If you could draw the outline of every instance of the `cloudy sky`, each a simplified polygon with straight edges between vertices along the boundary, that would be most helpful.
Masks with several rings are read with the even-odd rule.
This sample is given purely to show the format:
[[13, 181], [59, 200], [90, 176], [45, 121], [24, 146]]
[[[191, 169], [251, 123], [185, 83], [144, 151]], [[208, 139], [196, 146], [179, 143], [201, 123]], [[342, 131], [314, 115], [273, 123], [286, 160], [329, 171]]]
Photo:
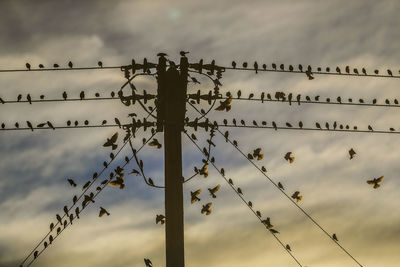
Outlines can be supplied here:
[[[385, 73], [388, 68], [399, 73], [400, 1], [335, 1], [239, 1], [233, 0], [207, 1], [15, 1], [0, 1], [0, 69], [25, 68], [25, 63], [64, 66], [71, 60], [75, 66], [95, 66], [100, 59], [107, 66], [119, 66], [145, 57], [154, 62], [158, 52], [166, 52], [172, 59], [179, 60], [179, 51], [186, 50], [191, 62], [216, 60], [217, 64], [230, 65], [231, 61], [285, 64], [335, 68], [349, 66], [371, 72], [376, 68]], [[340, 243], [364, 266], [396, 266], [400, 260], [400, 222], [399, 135], [305, 131], [273, 131], [266, 129], [232, 129], [230, 134], [246, 154], [261, 146], [265, 158], [256, 164], [265, 165], [271, 178], [283, 183], [288, 195], [299, 189], [304, 197], [300, 205], [331, 234], [336, 233]], [[81, 187], [95, 171], [99, 172], [110, 151], [101, 144], [119, 129], [115, 128], [27, 131], [0, 131], [0, 266], [17, 266], [49, 230], [49, 225], [65, 205], [71, 205], [72, 196], [81, 193]], [[35, 262], [33, 266], [143, 266], [143, 258], [150, 258], [155, 266], [165, 266], [165, 226], [155, 225], [155, 214], [164, 214], [164, 195], [162, 190], [146, 186], [141, 178], [131, 175], [126, 177], [126, 188], [122, 190], [107, 187], [73, 224]], [[297, 265], [211, 166], [209, 178], [197, 177], [184, 185], [185, 231], [185, 266], [293, 266]], [[290, 244], [294, 256], [305, 266], [358, 266], [218, 134], [214, 154], [217, 166], [225, 168], [227, 176], [242, 188], [246, 200], [251, 201], [264, 217], [270, 217], [284, 244]], [[227, 71], [222, 80], [222, 92], [241, 90], [243, 95], [282, 92], [336, 99], [361, 98], [368, 102], [375, 98], [381, 103], [398, 98], [399, 79], [315, 75], [315, 80], [309, 81], [305, 75]], [[332, 105], [289, 105], [284, 103], [233, 101], [231, 113], [212, 111], [208, 116], [217, 121], [239, 119], [298, 124], [301, 119], [305, 126], [336, 121], [366, 129], [369, 124], [379, 130], [399, 129], [399, 108]], [[123, 72], [115, 70], [0, 73], [0, 97], [4, 100], [16, 100], [18, 94], [29, 94], [36, 100], [43, 94], [48, 99], [61, 97], [62, 92], [67, 91], [70, 97], [77, 97], [83, 89], [89, 97], [98, 92], [105, 97], [118, 90], [124, 81]], [[51, 120], [56, 126], [64, 126], [67, 120], [98, 124], [105, 119], [111, 122], [117, 117], [127, 123], [129, 113], [134, 112], [141, 117], [144, 113], [139, 106], [125, 107], [117, 100], [76, 103], [24, 103], [0, 105], [0, 122], [11, 128], [17, 122], [24, 126], [27, 119], [35, 124]], [[158, 184], [163, 184], [163, 151], [146, 146], [140, 153], [147, 173]], [[202, 157], [190, 141], [183, 137], [184, 177], [192, 176], [194, 166], [200, 166]], [[155, 93], [156, 81], [150, 78], [140, 78], [135, 81], [139, 89]], [[200, 77], [202, 85], [189, 85], [189, 92], [213, 89], [211, 82]], [[374, 190], [365, 180], [385, 176], [381, 188]], [[200, 203], [190, 204], [190, 191], [203, 189]], [[221, 184], [217, 199], [210, 198], [206, 188]], [[213, 201], [211, 216], [200, 214], [201, 205]], [[134, 143], [136, 147], [151, 133], [140, 131]], [[129, 149], [123, 149], [114, 166], [121, 164], [125, 155], [131, 156]], [[291, 150], [296, 158], [292, 165], [282, 157]], [[112, 215], [98, 218], [99, 206], [105, 207]], [[201, 146], [205, 145], [206, 133], [200, 129], [197, 134]], [[77, 188], [70, 187], [66, 178], [73, 178], [78, 184]], [[351, 147], [358, 153], [350, 162], [348, 151]], [[188, 106], [188, 116], [193, 118], [197, 115]], [[136, 168], [132, 161], [125, 170]], [[163, 143], [162, 133], [156, 136]]]

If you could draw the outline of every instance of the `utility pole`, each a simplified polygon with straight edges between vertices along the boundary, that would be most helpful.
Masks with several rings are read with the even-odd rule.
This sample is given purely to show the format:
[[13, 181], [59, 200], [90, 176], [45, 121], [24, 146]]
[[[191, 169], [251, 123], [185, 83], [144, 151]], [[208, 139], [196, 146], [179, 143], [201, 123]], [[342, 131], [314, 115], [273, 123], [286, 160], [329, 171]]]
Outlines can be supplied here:
[[157, 112], [158, 116], [157, 131], [164, 131], [165, 178], [165, 213], [166, 221], [165, 225], [166, 233], [166, 267], [185, 267], [184, 254], [184, 227], [183, 194], [182, 157], [182, 152], [181, 133], [183, 130], [186, 107], [186, 100], [188, 61], [184, 55], [181, 59], [179, 72], [174, 64], [170, 64], [169, 70], [166, 70], [166, 60], [164, 56], [160, 56], [157, 70], [158, 74], [158, 93]]

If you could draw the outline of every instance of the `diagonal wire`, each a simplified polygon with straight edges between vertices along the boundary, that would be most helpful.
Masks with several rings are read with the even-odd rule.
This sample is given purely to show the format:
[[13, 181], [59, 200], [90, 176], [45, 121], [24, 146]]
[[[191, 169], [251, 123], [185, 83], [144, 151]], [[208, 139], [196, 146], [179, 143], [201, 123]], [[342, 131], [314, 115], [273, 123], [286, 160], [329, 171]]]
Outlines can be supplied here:
[[[214, 162], [210, 161], [213, 166], [227, 183], [241, 199], [245, 204], [253, 213], [260, 221], [263, 224], [262, 220], [253, 209], [249, 206], [248, 202], [244, 199], [242, 195], [238, 193], [235, 187], [230, 183], [229, 182], [225, 176], [215, 164]], [[271, 235], [275, 236], [274, 237], [280, 244], [284, 249], [296, 262], [299, 266], [303, 266], [302, 265], [299, 261], [293, 254], [292, 252], [287, 249], [286, 248], [286, 247], [282, 242], [275, 234], [270, 231], [269, 231]], [[198, 149], [203, 155], [205, 155], [201, 149], [197, 144], [190, 136], [186, 131], [184, 132], [189, 139]]]
[[[38, 254], [36, 258], [35, 258], [30, 262], [29, 262], [27, 266], [30, 266], [46, 249], [50, 247], [50, 243], [47, 247], [42, 249]], [[53, 240], [53, 243], [57, 237], [70, 225], [72, 225], [73, 224], [69, 221], [63, 229], [61, 229], [60, 233], [55, 236]], [[139, 152], [148, 142], [156, 133], [157, 132], [154, 132], [151, 137], [148, 138], [146, 142], [142, 144], [142, 145], [137, 151], [138, 154]], [[102, 190], [109, 184], [107, 183], [100, 188], [93, 197], [94, 200], [98, 194], [99, 195]], [[124, 165], [122, 165], [122, 169], [123, 168], [131, 161], [134, 156], [129, 157], [129, 161], [126, 161]], [[90, 203], [90, 202], [82, 208], [80, 212], [80, 215], [84, 209], [91, 204]], [[54, 230], [57, 225], [57, 223], [54, 227]], [[124, 145], [126, 145], [127, 142], [126, 141]], [[64, 213], [64, 216], [61, 218], [63, 219], [65, 215]], [[43, 238], [42, 243], [44, 240]], [[92, 182], [91, 186], [93, 184]], [[71, 209], [73, 207], [72, 205]], [[37, 248], [36, 246], [35, 250]], [[117, 153], [116, 156], [118, 155]], [[110, 180], [111, 182], [111, 177]], [[39, 245], [41, 244], [40, 242]]]
[[[89, 185], [81, 194], [78, 198], [76, 202], [77, 204], [79, 201], [94, 183], [103, 173], [114, 160], [126, 145], [128, 142], [128, 140], [126, 140], [119, 150], [117, 152], [115, 155], [115, 157], [110, 160], [107, 164], [101, 171], [93, 180]], [[34, 252], [43, 242], [50, 234], [53, 231], [49, 231], [45, 236], [37, 245], [28, 255], [23, 261], [21, 264], [22, 265], [29, 257], [29, 256], [33, 254]], [[74, 203], [68, 210], [68, 212], [72, 210], [75, 205]], [[55, 224], [53, 229], [55, 229], [59, 223], [58, 220], [56, 224]], [[61, 219], [65, 219], [63, 218], [67, 215], [64, 213]], [[135, 132], [139, 129], [137, 128]], [[154, 108], [153, 112], [155, 110]]]
[[[279, 188], [279, 186], [266, 174], [252, 161], [248, 159], [247, 155], [240, 150], [229, 138], [226, 138], [231, 145], [247, 160], [263, 175], [285, 196], [290, 201], [305, 215], [319, 228], [338, 246], [351, 258], [360, 266], [362, 266], [344, 247], [334, 240], [332, 236], [317, 222], [302, 208], [285, 192]], [[216, 130], [225, 138], [224, 134], [216, 127]], [[193, 106], [189, 101], [189, 103], [195, 110], [201, 114], [195, 106]]]

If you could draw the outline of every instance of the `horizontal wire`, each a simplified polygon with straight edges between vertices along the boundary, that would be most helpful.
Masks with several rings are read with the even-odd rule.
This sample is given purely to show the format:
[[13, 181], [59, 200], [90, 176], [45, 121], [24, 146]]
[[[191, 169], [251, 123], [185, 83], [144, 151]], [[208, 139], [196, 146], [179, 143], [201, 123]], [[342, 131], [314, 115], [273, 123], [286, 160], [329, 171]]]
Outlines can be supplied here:
[[[224, 136], [224, 134], [220, 131], [218, 127], [216, 127], [216, 131], [218, 131], [235, 149], [248, 161], [263, 175], [290, 201], [293, 204], [305, 215], [319, 228], [328, 236], [331, 241], [332, 241], [338, 246], [350, 257], [360, 266], [362, 266], [346, 249], [333, 239], [333, 237], [318, 223], [302, 208], [285, 192], [279, 188], [278, 184], [277, 184], [264, 172], [252, 161], [248, 158], [246, 154], [237, 147], [229, 138]], [[201, 114], [196, 107], [189, 103], [195, 110]]]
[[80, 101], [84, 101], [109, 100], [120, 100], [120, 98], [118, 97], [96, 97], [94, 98], [82, 98], [84, 99], [77, 98], [73, 98], [61, 99], [63, 98], [57, 99], [42, 99], [27, 101], [29, 100], [23, 100], [17, 101], [19, 100], [4, 100], [4, 103], [2, 102], [1, 104], [8, 104], [23, 103], [27, 103], [32, 102], [32, 103], [51, 102], [69, 102]]
[[[50, 247], [50, 243], [47, 247], [42, 249], [38, 254], [36, 258], [32, 259], [32, 260], [27, 266], [27, 267], [31, 265], [46, 249]], [[93, 199], [95, 199], [103, 189], [107, 186], [108, 186], [108, 183], [102, 185], [101, 189], [94, 194]], [[55, 235], [53, 242], [54, 242], [57, 237], [70, 225], [71, 225], [70, 221], [68, 221], [65, 228], [64, 226], [63, 230], [62, 228], [59, 234]], [[147, 139], [148, 140], [144, 143], [142, 145], [137, 151], [138, 154], [140, 151], [148, 142], [155, 134], [154, 132], [151, 137]], [[121, 167], [123, 168], [132, 160], [134, 156], [131, 156], [128, 162], [124, 162], [126, 163]], [[88, 204], [83, 207], [79, 213], [80, 215], [84, 209], [91, 204], [90, 203], [89, 201]], [[64, 213], [64, 216], [61, 218], [63, 219], [65, 215]], [[127, 143], [126, 141], [124, 145]], [[117, 153], [115, 157], [118, 155]], [[56, 226], [55, 224], [54, 229]], [[77, 217], [73, 218], [76, 219], [76, 218]], [[41, 244], [40, 242], [39, 246]], [[71, 208], [72, 209], [73, 205]]]
[[[248, 203], [243, 197], [236, 189], [227, 179], [222, 173], [218, 167], [216, 166], [214, 162], [210, 161], [210, 162], [217, 171], [227, 183], [241, 199], [245, 204], [253, 213], [260, 221], [263, 225], [264, 225], [261, 218], [259, 217], [252, 207], [250, 207]], [[287, 249], [286, 248], [286, 247], [278, 237], [270, 231], [268, 231], [271, 235], [275, 236], [274, 237], [280, 244], [284, 249], [296, 262], [299, 266], [303, 266], [302, 265], [292, 253], [292, 252]], [[198, 149], [202, 154], [206, 156], [201, 149], [197, 144], [190, 136], [186, 131], [185, 133], [186, 135], [189, 139]]]
[[[400, 78], [400, 76], [398, 75], [392, 75], [366, 74], [346, 73], [331, 72], [321, 71], [311, 71], [311, 75], [331, 75], [340, 76], [365, 77], [386, 78]], [[306, 71], [295, 70], [291, 71], [290, 70], [270, 69], [265, 69], [259, 68], [261, 69], [257, 69], [257, 73], [258, 72], [267, 72], [288, 73], [293, 73], [306, 75]], [[238, 67], [235, 68], [231, 67], [222, 67], [228, 70], [251, 71], [255, 73], [256, 69], [252, 68], [248, 68]]]
[[61, 68], [31, 68], [30, 70], [28, 69], [0, 69], [0, 73], [15, 72], [29, 72], [48, 71], [70, 71], [89, 70], [102, 70], [117, 69], [121, 69], [122, 66], [105, 66], [101, 67], [97, 66], [99, 67], [77, 67], [69, 68], [65, 67]]
[[[120, 127], [116, 124], [110, 124], [108, 125], [94, 125], [76, 126], [55, 126], [54, 125], [54, 129], [74, 129], [93, 128], [101, 128]], [[0, 131], [10, 131], [27, 130], [31, 131], [31, 128], [27, 127], [22, 127], [18, 128], [0, 128]], [[52, 130], [53, 128], [49, 127], [33, 127], [33, 130]]]

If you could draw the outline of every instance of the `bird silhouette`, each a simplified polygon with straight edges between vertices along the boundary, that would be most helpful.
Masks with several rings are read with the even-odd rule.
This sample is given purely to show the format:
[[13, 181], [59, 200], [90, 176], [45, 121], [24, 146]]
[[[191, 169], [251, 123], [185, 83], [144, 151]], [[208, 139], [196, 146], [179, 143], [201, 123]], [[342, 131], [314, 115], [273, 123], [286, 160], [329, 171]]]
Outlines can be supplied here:
[[350, 157], [350, 160], [353, 159], [356, 154], [356, 153], [352, 147], [348, 152]]
[[111, 145], [113, 151], [114, 150], [117, 148], [117, 144], [115, 144], [117, 140], [118, 136], [118, 132], [116, 132], [109, 140], [107, 137], [107, 141], [103, 144], [103, 147], [110, 147]]
[[55, 128], [51, 122], [49, 121], [47, 121], [47, 126], [48, 124], [49, 128], [53, 128], [51, 129], [55, 130]]
[[272, 125], [275, 130], [277, 130], [277, 126], [275, 122], [273, 121], [272, 120]]
[[290, 128], [293, 127], [290, 123], [286, 122], [286, 126]]
[[268, 217], [264, 220], [262, 220], [262, 222], [266, 227], [268, 229], [272, 229], [273, 227], [273, 226], [270, 222], [270, 218]]
[[156, 216], [156, 224], [161, 223], [162, 226], [165, 222], [165, 216], [161, 214], [157, 215]]
[[338, 242], [338, 239], [335, 233], [332, 235], [332, 239], [337, 242]]
[[233, 181], [230, 177], [228, 181], [231, 185], [233, 185]]
[[258, 63], [256, 62], [254, 62], [254, 68], [256, 75], [258, 72]]
[[51, 232], [54, 228], [54, 223], [51, 223], [50, 226], [50, 230]]
[[84, 189], [88, 188], [89, 184], [90, 186], [91, 181], [89, 181], [83, 185], [82, 190], [86, 190]]
[[302, 200], [303, 196], [299, 194], [301, 193], [299, 191], [295, 191], [291, 197], [297, 201], [298, 202], [300, 202]]
[[351, 67], [347, 66], [345, 68], [346, 73], [350, 74], [348, 73], [350, 73], [350, 68]]
[[267, 172], [267, 170], [264, 165], [263, 167], [262, 165], [261, 169], [263, 172]]
[[207, 204], [202, 206], [201, 213], [204, 214], [209, 215], [212, 211], [211, 207], [212, 203], [210, 202], [208, 203]]
[[319, 123], [317, 121], [316, 126], [316, 128], [321, 129], [322, 129]]
[[73, 218], [74, 220], [73, 214], [70, 214], [69, 217], [70, 222], [71, 226], [72, 224]]
[[263, 70], [266, 70], [267, 69], [267, 65], [265, 64], [262, 65]]
[[289, 163], [293, 163], [295, 158], [295, 157], [290, 155], [292, 155], [292, 152], [287, 152], [284, 157], [285, 160], [291, 162]]
[[199, 196], [202, 190], [200, 189], [197, 190], [193, 192], [192, 191], [190, 192], [191, 196], [191, 202], [192, 204], [196, 202], [196, 201], [200, 201], [201, 199], [197, 196]]
[[272, 234], [276, 234], [280, 232], [274, 229], [269, 229], [269, 230]]
[[158, 148], [156, 149], [160, 149], [162, 146], [157, 139], [153, 138], [154, 139], [150, 142], [149, 143], [148, 145], [150, 146], [154, 146]]
[[66, 215], [69, 216], [68, 207], [66, 206], [65, 205], [63, 209]]
[[73, 200], [73, 204], [75, 205], [78, 199], [76, 195], [74, 195]]
[[298, 66], [298, 68], [300, 71], [301, 73], [303, 71], [303, 67], [300, 63]]
[[62, 224], [62, 219], [60, 215], [58, 214], [56, 214], [56, 218], [59, 223]]
[[247, 62], [243, 62], [242, 66], [244, 67], [242, 68], [247, 68], [248, 65]]
[[341, 74], [341, 71], [339, 67], [336, 67], [336, 72], [340, 74]]
[[106, 214], [108, 217], [110, 214], [107, 210], [102, 207], [100, 207], [99, 217], [101, 217]]
[[16, 129], [17, 128], [19, 128], [19, 123], [17, 121], [15, 124]]
[[208, 188], [208, 192], [209, 191], [211, 196], [213, 197], [211, 198], [216, 198], [216, 197], [215, 193], [220, 189], [220, 185], [219, 184], [213, 188]]
[[251, 209], [253, 207], [253, 203], [250, 201], [249, 200], [248, 205]]
[[144, 260], [146, 267], [153, 267], [153, 265], [150, 259], [144, 258]]
[[299, 121], [299, 128], [303, 128], [303, 122], [301, 121]]
[[215, 110], [220, 111], [226, 110], [227, 113], [231, 108], [232, 97], [229, 97], [229, 98], [223, 101], [220, 101], [220, 105], [216, 108], [215, 109]]
[[377, 76], [379, 74], [379, 70], [374, 70], [374, 72]]
[[275, 71], [277, 68], [277, 67], [275, 63], [272, 63], [272, 67]]
[[103, 66], [103, 65], [102, 61], [98, 61], [98, 65], [101, 69]]
[[35, 130], [33, 128], [33, 124], [32, 126], [31, 122], [27, 121], [27, 123], [28, 127], [32, 130], [31, 131]]
[[85, 98], [85, 94], [84, 91], [81, 91], [80, 94], [80, 100], [83, 100]]
[[232, 66], [235, 70], [237, 64], [236, 63], [235, 61], [232, 61]]
[[32, 104], [32, 100], [30, 94], [27, 94], [27, 101], [30, 103], [28, 104]]
[[371, 180], [367, 180], [367, 183], [374, 186], [372, 187], [375, 189], [376, 189], [380, 187], [381, 185], [379, 184], [383, 181], [384, 177], [385, 176], [380, 176], [382, 177], [375, 178]]
[[45, 240], [44, 244], [44, 248], [47, 248], [48, 244]]
[[76, 207], [75, 212], [76, 218], [80, 219], [79, 218], [79, 214], [80, 210], [79, 212], [79, 207]]
[[70, 60], [68, 63], [69, 68], [73, 68], [73, 64]]
[[358, 75], [359, 75], [358, 69], [354, 68], [353, 72]]
[[243, 195], [243, 193], [240, 187], [238, 187], [237, 190], [238, 193]]
[[34, 259], [36, 259], [38, 257], [38, 253], [40, 252], [36, 251], [34, 253]]
[[207, 178], [208, 176], [208, 170], [207, 172], [208, 168], [208, 164], [206, 162], [199, 171], [199, 174], [204, 176], [204, 178]]
[[52, 235], [50, 235], [49, 238], [49, 242], [51, 245], [54, 239]]
[[305, 73], [309, 80], [313, 80], [315, 78], [311, 75], [313, 74], [311, 71], [307, 70]]
[[389, 76], [393, 76], [392, 72], [389, 68], [387, 71], [387, 72]]
[[278, 187], [283, 190], [284, 190], [284, 188], [281, 182], [278, 182]]
[[265, 155], [261, 153], [261, 148], [256, 148], [253, 152], [253, 157], [257, 159], [258, 160], [262, 160], [264, 156]]
[[56, 63], [54, 64], [53, 65], [54, 68], [58, 68], [60, 66]]
[[22, 98], [22, 94], [19, 94], [17, 97], [17, 102], [20, 102]]
[[367, 75], [367, 73], [365, 68], [362, 68], [362, 73], [365, 75]]
[[290, 248], [289, 244], [286, 244], [285, 248], [289, 251], [291, 251], [291, 246]]
[[368, 130], [373, 131], [373, 129], [371, 125], [368, 125]]

